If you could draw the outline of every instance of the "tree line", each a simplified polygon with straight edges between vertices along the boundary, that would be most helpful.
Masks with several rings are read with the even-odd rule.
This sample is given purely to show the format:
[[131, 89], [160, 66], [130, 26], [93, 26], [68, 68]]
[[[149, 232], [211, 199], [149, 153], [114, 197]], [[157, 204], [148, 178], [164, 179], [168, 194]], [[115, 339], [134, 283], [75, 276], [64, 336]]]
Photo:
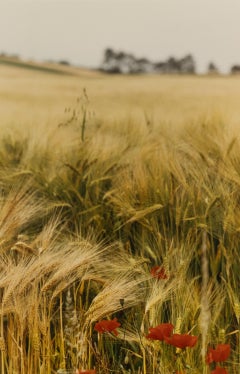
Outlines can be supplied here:
[[170, 57], [165, 61], [153, 62], [146, 58], [137, 58], [132, 54], [121, 51], [118, 52], [113, 50], [112, 48], [108, 48], [104, 50], [103, 62], [99, 70], [101, 70], [108, 73], [123, 74], [153, 73], [163, 73], [170, 74], [168, 73], [185, 74], [195, 74], [196, 70], [195, 60], [191, 54], [189, 54], [180, 59], [174, 57]]
[[[177, 58], [172, 56], [166, 59], [165, 61], [153, 62], [146, 58], [136, 58], [133, 54], [115, 50], [111, 48], [105, 48], [103, 55], [103, 60], [98, 70], [108, 73], [115, 74], [138, 74], [145, 73], [180, 74], [196, 74], [196, 65], [194, 57], [189, 53], [181, 58]], [[215, 63], [211, 62], [207, 65], [206, 73], [212, 75], [221, 74]], [[16, 54], [12, 54], [10, 55], [3, 52], [0, 54], [0, 58], [11, 58], [19, 61], [20, 57]], [[235, 64], [230, 69], [229, 74], [240, 74], [240, 64]], [[71, 66], [72, 64], [66, 59], [57, 61], [48, 60], [47, 63], [56, 63], [63, 65]]]
[[[177, 58], [172, 56], [165, 60], [166, 61], [153, 62], [146, 58], [136, 58], [133, 54], [120, 51], [116, 51], [111, 48], [105, 48], [103, 55], [103, 61], [99, 69], [107, 73], [118, 74], [136, 74], [145, 73], [180, 74], [196, 74], [196, 63], [194, 58], [191, 53], [186, 55], [181, 58]], [[215, 75], [220, 73], [218, 68], [215, 63], [209, 62], [208, 67], [207, 65], [206, 73], [211, 75]], [[240, 65], [233, 65], [230, 69], [230, 74], [240, 74]]]

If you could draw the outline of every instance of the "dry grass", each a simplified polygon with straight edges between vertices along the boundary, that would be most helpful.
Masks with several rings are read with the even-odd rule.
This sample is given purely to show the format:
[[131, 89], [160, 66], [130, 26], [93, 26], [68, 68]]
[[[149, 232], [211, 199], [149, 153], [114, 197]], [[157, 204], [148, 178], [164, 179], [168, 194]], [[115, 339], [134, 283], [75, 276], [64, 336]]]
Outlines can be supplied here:
[[19, 128], [23, 126], [25, 131], [34, 124], [34, 131], [38, 126], [45, 130], [46, 126], [51, 128], [63, 120], [64, 109], [73, 106], [77, 97], [81, 96], [83, 88], [87, 88], [91, 103], [91, 108], [98, 120], [106, 122], [112, 128], [112, 122], [117, 123], [130, 119], [143, 123], [161, 123], [174, 126], [194, 122], [200, 118], [204, 120], [214, 117], [228, 124], [239, 124], [238, 115], [240, 88], [240, 81], [238, 77], [205, 77], [137, 76], [130, 77], [118, 76], [108, 76], [95, 72], [90, 73], [80, 69], [75, 76], [58, 76], [0, 65], [0, 75], [1, 119], [3, 119], [4, 127], [14, 124]]
[[[240, 226], [239, 203], [240, 167], [238, 130], [240, 83], [238, 78], [216, 77], [181, 77], [153, 76], [113, 77], [81, 71], [75, 72], [76, 76], [59, 76], [0, 66], [0, 84], [2, 136], [0, 140], [0, 270], [0, 345], [2, 374], [56, 373], [58, 369], [96, 367], [97, 373], [110, 373], [169, 374], [181, 369], [188, 373], [211, 373], [204, 360], [207, 346], [225, 342], [231, 344], [231, 356], [225, 364], [231, 374], [239, 373], [240, 334], [239, 265], [239, 231]], [[145, 339], [149, 329], [163, 322], [172, 322], [177, 333], [190, 333], [199, 337], [197, 347], [181, 351], [163, 343]], [[98, 320], [115, 318], [121, 323], [118, 336], [109, 333], [97, 334], [93, 327]], [[165, 267], [167, 279], [156, 279], [151, 276], [150, 269], [157, 264]]]

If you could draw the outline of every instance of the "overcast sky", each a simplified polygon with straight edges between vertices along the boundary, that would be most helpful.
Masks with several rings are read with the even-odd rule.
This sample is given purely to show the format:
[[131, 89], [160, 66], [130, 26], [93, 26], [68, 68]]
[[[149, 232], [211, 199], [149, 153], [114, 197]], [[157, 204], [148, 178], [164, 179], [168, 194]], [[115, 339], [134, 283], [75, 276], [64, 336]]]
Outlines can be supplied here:
[[233, 64], [240, 63], [240, 0], [0, 0], [0, 52], [15, 54], [27, 59], [44, 60], [66, 60], [77, 65], [94, 67], [99, 66], [102, 60], [103, 50], [107, 47], [132, 53], [139, 57], [146, 57], [153, 61], [161, 61], [171, 56], [182, 57], [188, 53], [193, 54], [199, 71], [204, 71], [211, 60], [224, 72], [227, 72]]

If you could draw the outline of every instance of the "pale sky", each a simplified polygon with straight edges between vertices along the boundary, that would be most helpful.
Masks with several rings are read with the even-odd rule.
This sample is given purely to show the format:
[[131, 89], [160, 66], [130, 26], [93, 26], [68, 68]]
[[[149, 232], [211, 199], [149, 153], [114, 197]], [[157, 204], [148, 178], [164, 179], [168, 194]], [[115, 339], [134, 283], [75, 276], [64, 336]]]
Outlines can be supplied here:
[[189, 53], [194, 55], [197, 65], [198, 71], [205, 71], [208, 64], [211, 60], [219, 67], [222, 72], [228, 72], [232, 64], [240, 64], [240, 0], [0, 0], [0, 53], [18, 54], [21, 58], [40, 60], [67, 60], [72, 63], [82, 66], [98, 67], [101, 63], [104, 49], [107, 47], [132, 53], [137, 57], [146, 57], [153, 61], [162, 61], [171, 56], [179, 58]]

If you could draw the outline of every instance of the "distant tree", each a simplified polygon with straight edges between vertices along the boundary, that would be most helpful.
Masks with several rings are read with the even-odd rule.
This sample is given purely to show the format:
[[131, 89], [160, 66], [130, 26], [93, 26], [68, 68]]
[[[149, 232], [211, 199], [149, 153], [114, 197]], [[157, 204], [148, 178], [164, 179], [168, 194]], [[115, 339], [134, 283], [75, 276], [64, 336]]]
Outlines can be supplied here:
[[137, 59], [136, 61], [139, 73], [152, 73], [154, 70], [154, 65], [151, 61], [146, 58], [139, 58], [141, 59]]
[[155, 63], [154, 66], [154, 71], [157, 73], [166, 73], [167, 71], [167, 63], [165, 62], [160, 61], [160, 62]]
[[171, 58], [170, 56], [166, 62], [167, 72], [168, 73], [179, 73], [180, 71], [180, 63], [176, 58], [171, 56]]
[[121, 73], [126, 74], [134, 74], [139, 72], [138, 64], [136, 59], [134, 55], [130, 54], [124, 54], [124, 56], [121, 61], [120, 68]]
[[195, 74], [196, 70], [195, 61], [192, 55], [190, 54], [187, 55], [179, 60], [180, 70], [179, 72], [183, 74]]
[[134, 55], [125, 53], [126, 52], [119, 51], [121, 52], [116, 52], [112, 49], [111, 48], [107, 48], [104, 53], [104, 57], [103, 62], [101, 69], [109, 73], [134, 74], [133, 73], [138, 73], [138, 66], [137, 61]]
[[104, 61], [107, 62], [113, 58], [115, 58], [115, 53], [113, 49], [111, 48], [106, 48], [104, 52]]
[[212, 62], [211, 62], [208, 64], [207, 73], [211, 75], [212, 74], [218, 74], [219, 72], [219, 71], [216, 65]]
[[240, 65], [233, 65], [231, 68], [231, 74], [240, 74]]
[[159, 62], [154, 64], [154, 68], [156, 72], [160, 73], [175, 74], [194, 74], [196, 69], [195, 64], [195, 62], [192, 56], [193, 55], [186, 55], [186, 56], [179, 60], [174, 57], [170, 57], [164, 62]]
[[112, 48], [106, 48], [104, 52], [103, 65], [102, 63], [101, 70], [105, 71], [109, 73], [120, 73], [119, 64], [118, 58], [117, 55]]
[[59, 64], [67, 66], [71, 65], [70, 64], [67, 60], [61, 60], [60, 59]]
[[128, 60], [129, 59], [129, 55], [121, 51], [117, 53], [116, 54], [116, 60], [118, 64], [119, 72], [123, 74], [127, 74], [131, 72], [131, 68], [130, 63]]

